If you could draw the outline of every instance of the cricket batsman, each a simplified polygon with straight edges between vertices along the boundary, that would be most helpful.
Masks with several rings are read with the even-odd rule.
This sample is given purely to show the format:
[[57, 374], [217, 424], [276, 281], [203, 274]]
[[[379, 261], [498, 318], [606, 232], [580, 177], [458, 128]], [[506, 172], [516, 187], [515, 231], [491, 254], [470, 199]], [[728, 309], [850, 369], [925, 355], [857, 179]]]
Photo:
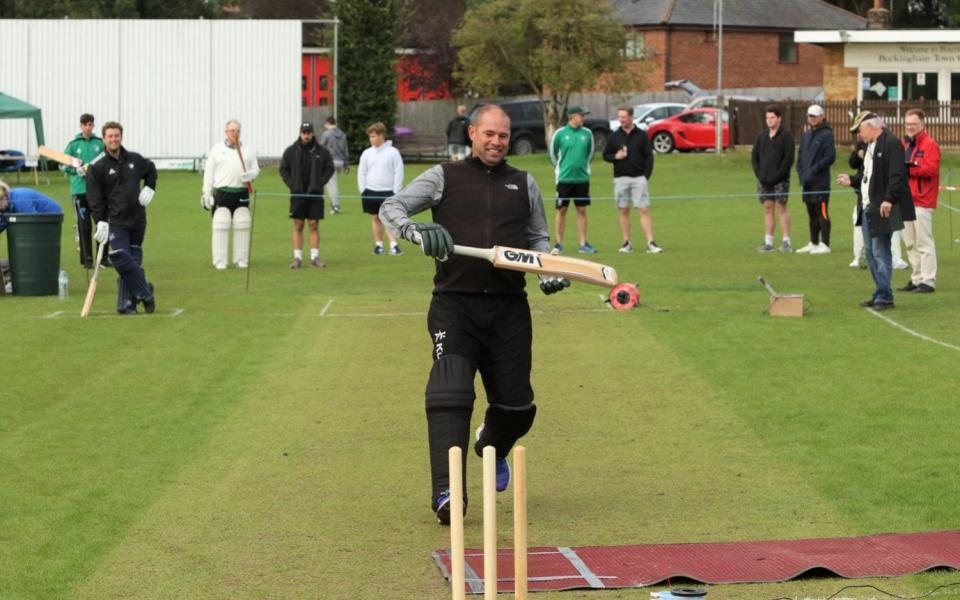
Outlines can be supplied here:
[[93, 261], [96, 254], [92, 246], [91, 230], [93, 226], [86, 194], [86, 184], [85, 177], [87, 165], [104, 150], [104, 144], [102, 139], [94, 134], [95, 121], [94, 116], [88, 113], [83, 113], [80, 118], [80, 131], [65, 149], [64, 153], [76, 158], [82, 162], [81, 166], [75, 167], [68, 165], [62, 165], [61, 169], [70, 175], [70, 184], [72, 197], [77, 216], [77, 227], [81, 264], [87, 269], [94, 268]]
[[[385, 200], [378, 215], [385, 223], [437, 261], [433, 293], [427, 322], [433, 363], [426, 386], [425, 397], [432, 485], [431, 504], [440, 524], [449, 525], [451, 510], [466, 510], [466, 496], [462, 507], [450, 507], [448, 464], [448, 448], [457, 446], [465, 450], [470, 442], [470, 422], [475, 398], [474, 377], [480, 371], [488, 402], [484, 421], [476, 433], [475, 451], [481, 456], [483, 446], [492, 445], [496, 448], [497, 491], [505, 491], [511, 478], [507, 457], [516, 442], [531, 429], [536, 412], [530, 379], [531, 365], [532, 327], [523, 272], [495, 268], [486, 260], [453, 254], [453, 240], [462, 245], [485, 247], [499, 245], [543, 251], [550, 251], [541, 192], [531, 175], [508, 165], [504, 159], [510, 142], [510, 119], [500, 107], [492, 104], [479, 108], [469, 129], [473, 156], [462, 161], [444, 163], [427, 170], [396, 195]], [[540, 287], [547, 295], [563, 289], [569, 281], [543, 276]], [[434, 222], [413, 222], [409, 217], [430, 208]], [[464, 480], [467, 455], [464, 451]]]
[[241, 126], [238, 121], [231, 119], [225, 125], [225, 140], [214, 145], [209, 151], [205, 165], [201, 201], [201, 207], [212, 212], [212, 262], [216, 270], [226, 270], [228, 262], [229, 229], [233, 228], [233, 262], [237, 268], [244, 269], [248, 267], [249, 261], [252, 220], [250, 207], [252, 183], [258, 176], [260, 171], [255, 152], [240, 142]]
[[137, 304], [142, 302], [146, 313], [153, 313], [155, 309], [154, 287], [147, 280], [142, 266], [143, 258], [142, 246], [146, 230], [146, 208], [153, 199], [156, 187], [157, 173], [154, 163], [137, 153], [126, 150], [122, 145], [123, 126], [113, 121], [103, 124], [102, 133], [106, 150], [92, 161], [86, 172], [87, 197], [92, 217], [96, 223], [95, 240], [101, 244], [110, 243], [110, 258], [113, 266], [119, 274], [117, 312], [121, 314], [137, 314]]

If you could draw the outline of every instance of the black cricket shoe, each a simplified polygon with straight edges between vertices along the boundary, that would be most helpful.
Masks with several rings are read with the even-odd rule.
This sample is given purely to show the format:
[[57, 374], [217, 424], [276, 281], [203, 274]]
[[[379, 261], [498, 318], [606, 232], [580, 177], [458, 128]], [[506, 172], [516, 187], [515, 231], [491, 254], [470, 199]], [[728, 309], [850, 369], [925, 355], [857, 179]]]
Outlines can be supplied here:
[[152, 283], [148, 283], [148, 287], [150, 292], [150, 297], [148, 298], [141, 299], [144, 307], [144, 310], [147, 314], [151, 314], [155, 312], [156, 305], [154, 293], [154, 286]]
[[918, 290], [918, 286], [911, 281], [905, 285], [901, 287], [897, 288], [897, 291], [908, 292], [913, 292]]
[[927, 284], [921, 283], [916, 288], [915, 292], [924, 294], [929, 293], [935, 293], [935, 288]]

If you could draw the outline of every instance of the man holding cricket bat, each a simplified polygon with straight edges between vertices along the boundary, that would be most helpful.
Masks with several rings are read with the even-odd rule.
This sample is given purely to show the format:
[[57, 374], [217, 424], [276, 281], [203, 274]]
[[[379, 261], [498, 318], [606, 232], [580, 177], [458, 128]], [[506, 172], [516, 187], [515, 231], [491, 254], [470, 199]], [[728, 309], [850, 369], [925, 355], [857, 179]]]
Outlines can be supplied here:
[[80, 131], [64, 150], [65, 154], [77, 159], [82, 163], [80, 166], [62, 165], [61, 169], [70, 175], [71, 193], [77, 216], [77, 226], [81, 264], [87, 269], [92, 269], [95, 253], [92, 246], [91, 230], [93, 226], [86, 195], [86, 184], [85, 177], [87, 165], [104, 150], [103, 140], [93, 132], [95, 124], [93, 115], [85, 113], [80, 118]]
[[143, 256], [142, 246], [146, 229], [146, 207], [153, 199], [157, 176], [154, 163], [137, 153], [127, 151], [122, 145], [123, 128], [118, 122], [107, 122], [102, 129], [106, 151], [91, 162], [86, 173], [87, 197], [92, 217], [96, 223], [95, 239], [101, 244], [110, 242], [110, 260], [119, 274], [117, 312], [121, 314], [137, 314], [137, 303], [143, 302], [145, 312], [152, 313], [156, 309], [152, 283], [148, 283], [142, 266]]
[[[462, 245], [489, 247], [497, 245], [548, 252], [549, 246], [542, 196], [532, 176], [508, 165], [504, 159], [509, 147], [510, 119], [500, 107], [490, 104], [478, 109], [469, 128], [473, 156], [465, 160], [443, 163], [424, 172], [398, 194], [384, 201], [379, 214], [384, 223], [437, 261], [433, 295], [428, 315], [428, 330], [432, 344], [433, 364], [426, 387], [425, 397], [432, 482], [432, 508], [441, 524], [449, 524], [450, 506], [447, 451], [451, 446], [467, 447], [470, 441], [470, 422], [475, 397], [474, 378], [479, 369], [489, 403], [483, 425], [477, 430], [476, 452], [488, 444], [496, 447], [498, 491], [505, 490], [511, 477], [506, 457], [516, 442], [531, 429], [536, 412], [530, 379], [532, 328], [523, 272], [499, 269], [485, 260], [453, 254], [453, 240]], [[540, 287], [547, 295], [563, 289], [570, 281], [553, 277], [541, 277]], [[408, 217], [430, 208], [434, 222], [414, 222]], [[463, 505], [452, 510], [466, 510], [466, 497]]]

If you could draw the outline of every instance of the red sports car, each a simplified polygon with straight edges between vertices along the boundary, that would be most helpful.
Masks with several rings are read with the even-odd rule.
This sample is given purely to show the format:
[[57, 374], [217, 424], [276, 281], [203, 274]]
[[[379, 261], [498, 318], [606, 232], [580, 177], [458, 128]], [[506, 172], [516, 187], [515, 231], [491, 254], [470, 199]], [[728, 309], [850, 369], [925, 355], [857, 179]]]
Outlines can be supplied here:
[[[680, 151], [701, 150], [715, 148], [715, 119], [718, 111], [714, 108], [699, 108], [686, 111], [668, 118], [652, 123], [646, 131], [654, 150], [659, 153], [669, 153], [675, 149]], [[724, 148], [729, 148], [729, 134], [728, 113], [721, 110], [723, 144]]]

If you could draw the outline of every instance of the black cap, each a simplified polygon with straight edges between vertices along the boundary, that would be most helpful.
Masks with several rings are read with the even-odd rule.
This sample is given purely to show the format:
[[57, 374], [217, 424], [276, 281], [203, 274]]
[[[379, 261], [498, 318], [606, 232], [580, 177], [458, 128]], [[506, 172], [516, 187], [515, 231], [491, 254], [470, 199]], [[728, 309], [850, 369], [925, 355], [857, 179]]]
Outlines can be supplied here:
[[314, 132], [314, 129], [312, 124], [308, 122], [303, 122], [300, 127], [300, 132]]

